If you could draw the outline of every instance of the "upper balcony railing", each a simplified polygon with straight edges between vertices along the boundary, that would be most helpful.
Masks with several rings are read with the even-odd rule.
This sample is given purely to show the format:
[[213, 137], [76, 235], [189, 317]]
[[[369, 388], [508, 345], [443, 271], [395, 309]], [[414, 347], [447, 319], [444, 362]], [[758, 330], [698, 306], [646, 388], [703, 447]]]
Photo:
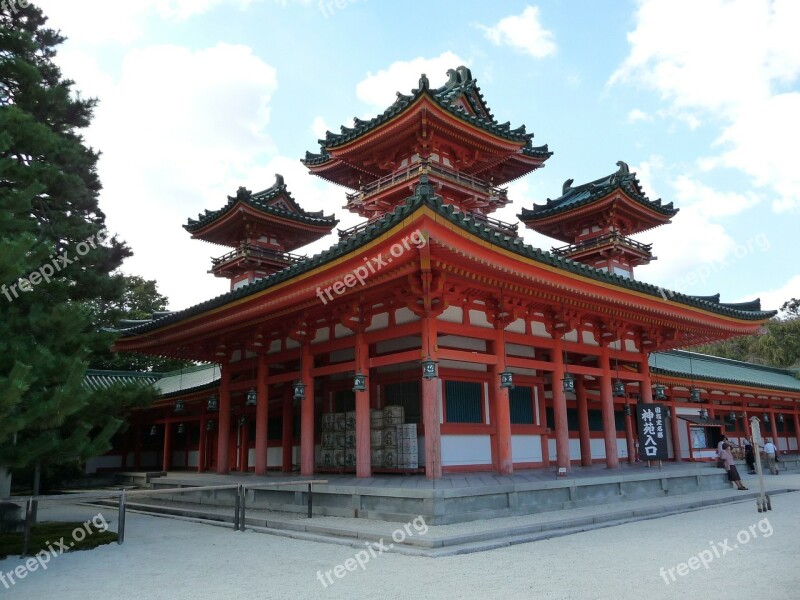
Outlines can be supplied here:
[[619, 243], [647, 255], [651, 255], [652, 244], [644, 244], [624, 236], [617, 232], [613, 232], [599, 236], [587, 239], [577, 243], [551, 249], [552, 253], [562, 256], [568, 256], [589, 249], [611, 243]]
[[409, 166], [401, 171], [391, 173], [362, 186], [358, 192], [346, 195], [348, 202], [355, 200], [361, 200], [414, 178], [427, 171], [429, 173], [456, 184], [479, 192], [488, 196], [503, 198], [507, 197], [507, 189], [491, 186], [484, 180], [460, 173], [455, 170], [436, 163], [430, 163], [426, 161]]
[[249, 244], [243, 244], [233, 250], [218, 258], [212, 258], [212, 269], [216, 269], [230, 262], [243, 258], [251, 258], [286, 265], [293, 264], [306, 258], [306, 256], [282, 252]]
[[[509, 223], [496, 219], [475, 213], [470, 213], [470, 217], [488, 227], [511, 237], [518, 237], [518, 224]], [[344, 230], [340, 229], [338, 231], [339, 238], [344, 239], [355, 235], [364, 230], [370, 225], [370, 221], [366, 221]]]

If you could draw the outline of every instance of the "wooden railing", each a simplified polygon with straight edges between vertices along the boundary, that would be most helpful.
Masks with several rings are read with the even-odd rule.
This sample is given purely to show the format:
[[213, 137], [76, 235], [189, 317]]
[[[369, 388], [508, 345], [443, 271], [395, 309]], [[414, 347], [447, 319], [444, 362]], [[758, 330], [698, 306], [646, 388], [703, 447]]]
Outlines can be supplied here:
[[588, 239], [578, 243], [550, 249], [552, 253], [563, 256], [573, 254], [577, 252], [610, 243], [620, 243], [634, 249], [649, 255], [652, 249], [652, 244], [644, 244], [615, 232]]
[[252, 257], [275, 261], [286, 264], [292, 264], [304, 260], [306, 256], [282, 252], [249, 244], [243, 244], [235, 249], [218, 258], [212, 258], [212, 268], [216, 268], [226, 263], [239, 258]]

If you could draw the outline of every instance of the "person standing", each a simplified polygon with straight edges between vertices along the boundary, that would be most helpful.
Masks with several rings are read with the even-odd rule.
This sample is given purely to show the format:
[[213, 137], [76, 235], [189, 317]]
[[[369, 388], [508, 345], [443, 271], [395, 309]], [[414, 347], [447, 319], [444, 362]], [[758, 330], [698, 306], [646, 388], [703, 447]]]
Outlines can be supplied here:
[[722, 454], [724, 444], [728, 443], [728, 439], [724, 434], [718, 443], [717, 450], [717, 468], [726, 468], [724, 462]]
[[778, 471], [776, 463], [776, 457], [777, 449], [770, 438], [767, 438], [767, 440], [763, 447], [764, 452], [766, 457], [768, 466], [771, 474], [777, 475]]
[[755, 454], [752, 443], [747, 439], [745, 439], [745, 459], [748, 469], [749, 474], [756, 474], [755, 463]]
[[748, 488], [743, 485], [737, 468], [734, 463], [734, 459], [732, 454], [730, 451], [730, 445], [727, 443], [723, 443], [720, 453], [720, 460], [723, 462], [728, 473], [728, 478], [731, 483], [735, 484], [738, 490], [747, 490]]

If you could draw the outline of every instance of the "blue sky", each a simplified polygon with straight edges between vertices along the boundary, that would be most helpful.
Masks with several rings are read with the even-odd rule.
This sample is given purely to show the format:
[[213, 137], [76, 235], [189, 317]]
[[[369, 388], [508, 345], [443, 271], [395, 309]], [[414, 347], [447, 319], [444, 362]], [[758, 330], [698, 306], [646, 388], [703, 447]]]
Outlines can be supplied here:
[[[57, 60], [82, 93], [101, 100], [87, 140], [103, 153], [99, 168], [104, 187], [101, 202], [111, 229], [129, 242], [135, 253], [124, 270], [156, 280], [176, 310], [228, 291], [227, 281], [209, 276], [210, 257], [225, 254], [225, 249], [191, 239], [181, 226], [204, 209], [219, 209], [241, 184], [255, 191], [271, 186], [275, 173], [282, 173], [295, 198], [307, 209], [335, 212], [345, 228], [362, 220], [343, 209], [345, 189], [311, 178], [299, 161], [306, 150], [315, 151], [324, 132], [380, 113], [393, 101], [396, 90], [407, 94], [424, 71], [435, 86], [445, 82], [447, 68], [469, 65], [498, 121], [524, 125], [554, 152], [546, 167], [509, 186], [513, 204], [492, 215], [512, 222], [521, 208], [558, 196], [566, 178], [581, 183], [612, 173], [621, 159], [636, 171], [649, 195], [682, 208], [672, 224], [634, 237], [653, 246], [658, 260], [636, 271], [637, 279], [700, 296], [720, 292], [725, 302], [761, 297], [765, 308], [777, 308], [786, 299], [800, 296], [797, 227], [800, 215], [800, 170], [796, 166], [796, 140], [800, 139], [800, 39], [791, 27], [800, 22], [800, 3], [790, 0], [696, 0], [484, 2], [345, 0], [131, 0], [119, 3], [100, 0], [41, 0], [39, 4], [69, 39]], [[528, 231], [525, 240], [545, 249], [562, 244]], [[301, 251], [312, 254], [336, 241], [331, 236]]]

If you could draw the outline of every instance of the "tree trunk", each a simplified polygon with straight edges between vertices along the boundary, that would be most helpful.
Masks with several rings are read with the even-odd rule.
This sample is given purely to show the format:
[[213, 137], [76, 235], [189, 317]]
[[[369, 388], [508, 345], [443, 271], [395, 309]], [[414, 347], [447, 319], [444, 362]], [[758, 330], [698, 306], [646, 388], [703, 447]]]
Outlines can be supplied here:
[[0, 466], [0, 498], [9, 498], [11, 494], [11, 470], [4, 466]]
[[[33, 487], [33, 495], [36, 496], [40, 494], [40, 489], [41, 469], [40, 464], [38, 461], [35, 465]], [[32, 520], [32, 524], [35, 524], [37, 521], [38, 501], [34, 501], [32, 504], [32, 514], [31, 512]]]

